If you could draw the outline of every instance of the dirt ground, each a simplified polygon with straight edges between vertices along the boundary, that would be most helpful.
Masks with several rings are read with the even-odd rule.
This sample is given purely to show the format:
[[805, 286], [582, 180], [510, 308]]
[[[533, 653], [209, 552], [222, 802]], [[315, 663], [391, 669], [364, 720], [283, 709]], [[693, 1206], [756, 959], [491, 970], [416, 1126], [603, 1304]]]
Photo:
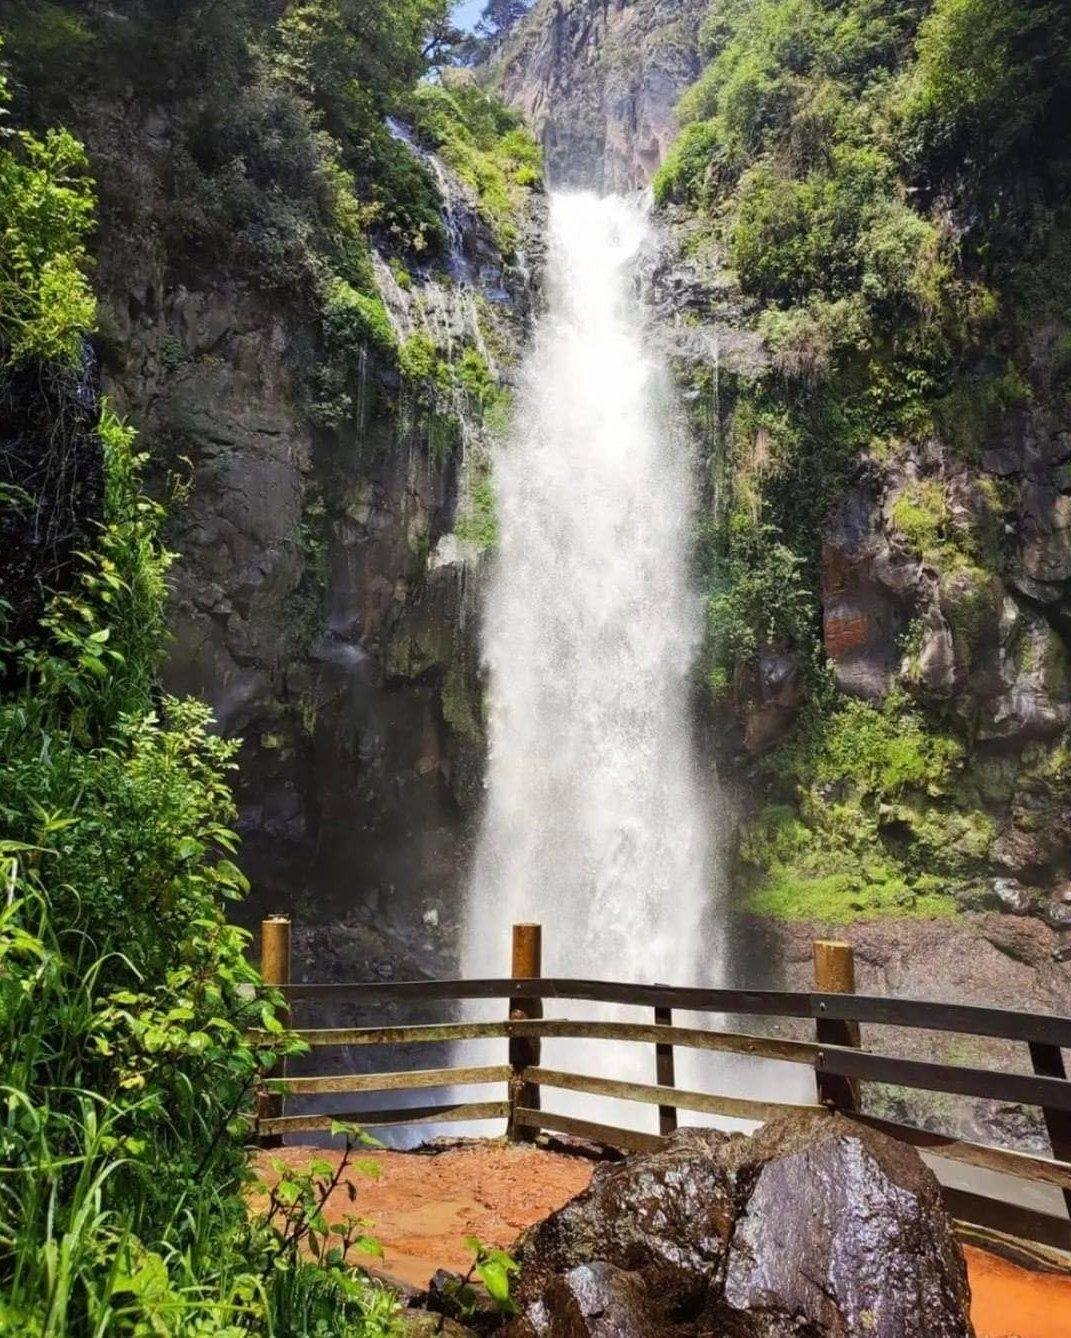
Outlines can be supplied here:
[[[463, 1243], [467, 1235], [504, 1247], [510, 1245], [523, 1228], [541, 1219], [586, 1187], [595, 1164], [582, 1154], [489, 1140], [435, 1151], [362, 1151], [361, 1160], [375, 1161], [379, 1174], [353, 1174], [358, 1193], [355, 1205], [341, 1186], [326, 1206], [329, 1220], [337, 1220], [354, 1211], [371, 1220], [371, 1230], [385, 1254], [375, 1271], [410, 1287], [423, 1288], [437, 1267], [464, 1272], [471, 1258]], [[972, 1315], [978, 1338], [1071, 1338], [1071, 1277], [1031, 1272], [969, 1245], [966, 1251], [972, 1291]], [[258, 1172], [268, 1184], [275, 1178], [270, 1159], [278, 1158], [288, 1166], [301, 1169], [312, 1157], [334, 1161], [339, 1153], [324, 1149], [294, 1146], [258, 1156]]]

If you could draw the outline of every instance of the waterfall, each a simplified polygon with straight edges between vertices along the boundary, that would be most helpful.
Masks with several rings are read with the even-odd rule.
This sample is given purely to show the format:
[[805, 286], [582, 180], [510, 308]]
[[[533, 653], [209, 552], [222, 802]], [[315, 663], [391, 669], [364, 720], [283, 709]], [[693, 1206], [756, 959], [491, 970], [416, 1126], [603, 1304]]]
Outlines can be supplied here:
[[[651, 240], [651, 224], [638, 200], [566, 193], [551, 197], [546, 305], [521, 372], [513, 430], [493, 461], [499, 541], [484, 612], [490, 743], [486, 801], [469, 894], [462, 964], [465, 975], [503, 975], [511, 921], [534, 920], [544, 924], [546, 974], [681, 984], [718, 984], [720, 947], [710, 915], [716, 895], [715, 810], [690, 734], [691, 676], [702, 633], [702, 603], [691, 577], [695, 466], [667, 369], [657, 353], [635, 279], [635, 263]], [[652, 1048], [545, 1041], [543, 1063], [654, 1081]], [[549, 1108], [576, 1110], [581, 1099], [546, 1093]]]

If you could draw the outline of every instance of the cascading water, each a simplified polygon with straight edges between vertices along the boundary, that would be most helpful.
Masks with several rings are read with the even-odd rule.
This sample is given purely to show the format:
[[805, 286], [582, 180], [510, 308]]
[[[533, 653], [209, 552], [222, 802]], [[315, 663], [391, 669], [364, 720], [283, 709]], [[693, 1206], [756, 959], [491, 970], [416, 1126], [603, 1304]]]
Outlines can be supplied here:
[[[674, 407], [673, 386], [647, 332], [634, 277], [635, 261], [651, 238], [648, 217], [640, 202], [578, 193], [551, 197], [546, 307], [522, 371], [513, 432], [494, 460], [499, 544], [484, 615], [484, 652], [489, 674], [490, 750], [486, 804], [471, 884], [462, 962], [465, 975], [502, 975], [510, 923], [529, 919], [545, 924], [545, 972], [646, 982], [718, 983], [717, 936], [703, 931], [716, 895], [716, 810], [693, 747], [689, 713], [690, 677], [701, 635], [702, 606], [689, 574], [693, 524], [693, 459]], [[650, 1048], [545, 1041], [543, 1062], [654, 1080]]]

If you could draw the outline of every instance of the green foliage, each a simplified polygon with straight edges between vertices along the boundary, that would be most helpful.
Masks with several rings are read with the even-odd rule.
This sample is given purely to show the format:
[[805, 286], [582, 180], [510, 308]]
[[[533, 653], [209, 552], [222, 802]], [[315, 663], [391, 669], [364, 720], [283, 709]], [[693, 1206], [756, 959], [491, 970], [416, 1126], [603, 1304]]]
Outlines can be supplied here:
[[517, 1308], [510, 1295], [511, 1277], [519, 1271], [519, 1266], [509, 1253], [499, 1248], [487, 1245], [474, 1236], [466, 1237], [465, 1244], [473, 1253], [473, 1263], [463, 1277], [447, 1280], [444, 1296], [463, 1321], [477, 1321], [480, 1313], [479, 1299], [473, 1285], [473, 1280], [479, 1277], [498, 1312], [506, 1316], [517, 1314]]
[[493, 547], [497, 538], [497, 520], [493, 487], [489, 465], [474, 465], [469, 483], [468, 494], [460, 509], [454, 525], [454, 533], [464, 542], [473, 543], [480, 551]]
[[[95, 322], [95, 302], [84, 272], [94, 203], [86, 156], [82, 147], [66, 130], [50, 130], [42, 139], [23, 131], [0, 142], [0, 354], [17, 363], [32, 359], [74, 363], [80, 357], [82, 336]], [[7, 99], [5, 82], [0, 72], [0, 118], [5, 114]]]
[[526, 191], [542, 178], [542, 157], [540, 147], [524, 127], [518, 115], [473, 82], [454, 80], [449, 85], [421, 83], [408, 99], [407, 110], [417, 128], [476, 195], [479, 210], [504, 254], [511, 255], [518, 240], [517, 220], [523, 205]]
[[[236, 863], [235, 807], [229, 782], [237, 745], [216, 735], [206, 706], [159, 695], [155, 672], [163, 649], [166, 553], [159, 540], [164, 510], [140, 490], [145, 456], [135, 451], [133, 434], [105, 406], [98, 429], [103, 476], [102, 514], [63, 589], [51, 592], [37, 624], [14, 633], [0, 599], [0, 990], [0, 1329], [51, 1338], [80, 1334], [392, 1333], [394, 1303], [355, 1272], [345, 1256], [357, 1237], [345, 1236], [341, 1255], [310, 1264], [292, 1248], [293, 1223], [251, 1215], [246, 1204], [248, 1112], [266, 1066], [296, 1047], [277, 1020], [278, 996], [260, 991], [245, 932], [228, 923], [224, 908], [248, 889]], [[45, 326], [33, 314], [48, 292], [40, 276], [51, 267], [83, 286], [89, 195], [63, 172], [84, 160], [75, 145], [36, 152], [25, 138], [4, 165], [3, 190], [23, 197], [5, 211], [5, 253], [21, 258], [6, 276], [5, 310], [16, 313], [0, 347], [0, 382], [21, 356], [32, 357], [41, 395], [80, 346], [93, 312], [89, 301], [62, 306]], [[0, 506], [36, 506], [41, 499], [4, 490]], [[33, 432], [40, 420], [31, 409], [11, 430]]]
[[764, 768], [775, 785], [786, 788], [786, 799], [763, 809], [745, 831], [740, 857], [752, 873], [751, 908], [760, 914], [835, 922], [886, 914], [924, 916], [950, 914], [957, 908], [954, 893], [980, 872], [995, 830], [984, 812], [962, 811], [959, 783], [965, 755], [963, 745], [951, 735], [936, 732], [901, 693], [893, 693], [879, 706], [852, 699], [812, 703], [796, 736], [767, 761]]
[[812, 645], [815, 605], [805, 583], [802, 559], [780, 542], [771, 526], [753, 523], [740, 511], [730, 518], [727, 552], [723, 559], [716, 548], [712, 557], [711, 590], [707, 606], [709, 634], [711, 686], [718, 690], [727, 684], [729, 674], [737, 667], [754, 663], [760, 653], [768, 651], [802, 651], [806, 658]]
[[344, 280], [337, 280], [331, 287], [326, 298], [324, 312], [326, 323], [332, 337], [350, 352], [356, 353], [361, 346], [370, 344], [386, 352], [392, 352], [396, 345], [396, 337], [382, 300], [378, 296], [359, 292]]
[[[881, 473], [907, 443], [939, 438], [970, 465], [894, 486], [885, 516], [893, 541], [938, 570], [940, 604], [962, 664], [973, 665], [984, 629], [996, 623], [1007, 498], [977, 479], [955, 506], [941, 475], [972, 479], [984, 443], [1017, 431], [1024, 406], [1062, 403], [1057, 357], [1037, 357], [1037, 329], [1064, 330], [1067, 325], [1071, 163], [1063, 130], [1071, 113], [1071, 10], [1045, 0], [714, 0], [700, 33], [708, 64], [679, 104], [683, 129], [655, 182], [656, 200], [681, 204], [700, 216], [702, 235], [729, 258], [744, 293], [762, 304], [756, 322], [771, 358], [770, 372], [734, 385], [717, 520], [704, 539], [710, 587], [708, 642], [711, 687], [740, 705], [762, 650], [789, 650], [805, 672], [811, 700], [794, 741], [771, 762], [777, 798], [793, 816], [791, 849], [762, 829], [748, 846], [763, 908], [772, 913], [860, 904], [859, 869], [868, 862], [883, 870], [881, 904], [934, 908], [918, 879], [933, 874], [958, 889], [981, 869], [992, 826], [974, 797], [949, 792], [954, 750], [968, 745], [963, 719], [951, 724], [894, 696], [881, 708], [847, 703], [824, 682], [817, 656], [822, 541], [849, 485], [881, 490]], [[983, 338], [996, 356], [980, 357]]]
[[998, 173], [1049, 175], [1067, 169], [1066, 124], [1071, 101], [1071, 12], [1058, 0], [935, 0], [918, 34], [918, 62], [911, 81], [905, 118], [927, 162], [958, 171], [967, 159], [976, 178], [972, 189], [997, 186]]

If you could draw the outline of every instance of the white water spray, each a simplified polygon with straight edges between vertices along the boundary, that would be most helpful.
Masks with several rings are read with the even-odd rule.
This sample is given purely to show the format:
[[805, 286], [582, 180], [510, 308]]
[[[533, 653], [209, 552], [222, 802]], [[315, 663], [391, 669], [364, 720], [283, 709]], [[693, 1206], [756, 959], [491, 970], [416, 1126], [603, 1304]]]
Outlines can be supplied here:
[[[545, 973], [679, 984], [718, 984], [717, 940], [703, 928], [715, 895], [714, 810], [691, 739], [688, 683], [701, 636], [702, 607], [689, 573], [694, 484], [692, 452], [675, 410], [671, 381], [647, 334], [632, 271], [651, 227], [640, 203], [579, 193], [551, 198], [547, 302], [522, 374], [513, 432], [494, 462], [500, 541], [484, 619], [484, 653], [489, 672], [490, 751], [486, 806], [471, 886], [462, 967], [466, 976], [503, 974], [511, 922], [532, 919], [545, 925]], [[627, 1051], [583, 1041], [544, 1043], [544, 1062], [654, 1080], [648, 1046]]]

